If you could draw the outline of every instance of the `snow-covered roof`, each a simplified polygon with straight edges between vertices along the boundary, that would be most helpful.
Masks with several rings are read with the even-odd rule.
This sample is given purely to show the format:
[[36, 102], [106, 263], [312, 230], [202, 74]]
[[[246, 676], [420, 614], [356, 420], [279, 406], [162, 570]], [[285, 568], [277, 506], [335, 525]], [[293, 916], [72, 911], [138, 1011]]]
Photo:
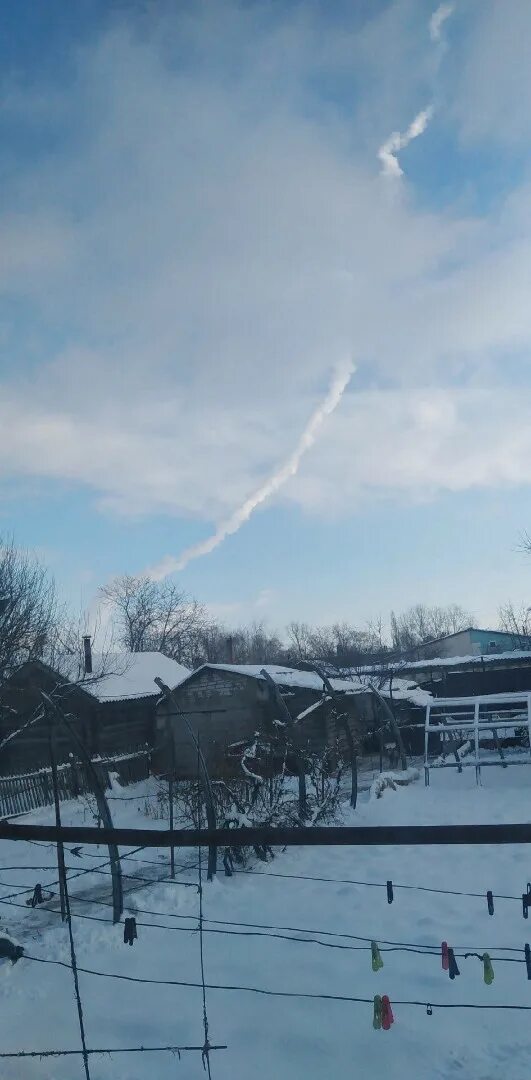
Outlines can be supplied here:
[[[81, 687], [101, 702], [124, 700], [160, 695], [160, 690], [154, 681], [157, 676], [173, 688], [190, 675], [189, 669], [159, 652], [122, 652], [103, 657], [93, 656], [93, 674], [80, 682]], [[105, 674], [99, 675], [102, 670]]]
[[481, 663], [495, 663], [524, 660], [531, 661], [531, 650], [509, 650], [499, 653], [445, 657], [413, 662], [407, 665], [411, 669], [418, 669], [434, 667], [446, 667], [471, 665]]
[[[198, 671], [205, 669], [218, 670], [234, 674], [240, 674], [259, 680], [263, 679], [262, 670], [265, 670], [277, 685], [296, 688], [309, 689], [322, 693], [323, 689], [323, 681], [316, 672], [284, 667], [280, 665], [252, 665], [204, 664]], [[393, 679], [391, 692], [387, 683], [377, 689], [385, 697], [393, 696], [396, 701], [406, 701], [422, 707], [432, 700], [432, 696], [428, 691], [422, 690], [410, 679]], [[354, 676], [349, 679], [333, 678], [329, 680], [334, 690], [350, 695], [366, 693], [371, 689], [367, 677]]]
[[369, 665], [356, 669], [356, 674], [367, 675], [376, 674], [384, 672], [404, 672], [477, 665], [481, 664], [519, 662], [526, 660], [531, 662], [531, 649], [524, 650], [509, 650], [499, 653], [476, 654], [470, 655], [443, 657], [438, 657], [422, 660], [405, 660], [397, 661], [386, 664]]

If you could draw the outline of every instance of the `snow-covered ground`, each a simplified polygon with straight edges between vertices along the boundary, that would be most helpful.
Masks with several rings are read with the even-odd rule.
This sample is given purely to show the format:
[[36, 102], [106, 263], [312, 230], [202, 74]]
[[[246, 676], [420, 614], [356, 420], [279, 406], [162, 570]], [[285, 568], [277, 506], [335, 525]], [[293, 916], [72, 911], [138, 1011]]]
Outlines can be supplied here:
[[[213, 1080], [320, 1080], [337, 1075], [385, 1080], [466, 1078], [470, 1080], [528, 1080], [531, 1073], [531, 1015], [525, 1012], [439, 1009], [438, 1004], [531, 1005], [531, 986], [523, 963], [494, 962], [494, 984], [484, 985], [481, 960], [458, 958], [461, 975], [452, 982], [442, 969], [440, 955], [385, 950], [385, 941], [438, 948], [444, 939], [459, 953], [470, 951], [524, 960], [524, 943], [531, 938], [531, 922], [523, 920], [521, 900], [495, 899], [494, 916], [488, 914], [485, 891], [519, 897], [531, 876], [531, 860], [526, 847], [294, 849], [229, 879], [222, 876], [204, 888], [206, 981], [211, 1042], [228, 1046], [210, 1056]], [[165, 882], [130, 891], [126, 914], [136, 914], [139, 937], [132, 948], [123, 944], [123, 927], [112, 927], [110, 907], [74, 900], [75, 896], [109, 899], [110, 877], [92, 873], [71, 880], [72, 910], [109, 922], [73, 919], [79, 967], [136, 978], [195, 983], [191, 986], [144, 984], [79, 974], [89, 1047], [203, 1043], [196, 888]], [[363, 794], [357, 811], [344, 810], [345, 824], [420, 824], [531, 821], [531, 767], [484, 770], [482, 788], [475, 787], [474, 771], [433, 773], [428, 790], [421, 782], [386, 793], [376, 801]], [[26, 959], [0, 967], [0, 1050], [79, 1048], [79, 1030], [70, 969]], [[0, 907], [1, 927], [17, 937], [31, 956], [70, 963], [68, 935], [57, 914], [27, 908], [23, 895]], [[90, 1058], [91, 1080], [199, 1079], [204, 1073], [200, 1054], [157, 1054]], [[36, 883], [55, 880], [55, 849], [5, 842], [0, 845], [0, 898]], [[1, 1074], [9, 1080], [76, 1080], [84, 1075], [80, 1058], [5, 1060]], [[147, 849], [123, 863], [131, 875], [157, 878], [167, 871], [168, 853]], [[155, 799], [112, 803], [116, 824], [161, 825], [142, 811]], [[390, 1031], [373, 1030], [373, 995], [389, 994], [396, 1021]], [[72, 872], [105, 862], [105, 848], [66, 857]], [[263, 989], [279, 993], [369, 999], [369, 1003], [294, 996], [265, 996], [242, 989], [218, 989], [227, 986]], [[397, 888], [398, 883], [482, 894], [479, 898]], [[385, 966], [375, 975], [371, 965], [370, 939], [379, 941]], [[63, 804], [63, 821], [81, 823], [85, 811], [81, 805]], [[197, 875], [193, 869], [178, 872], [179, 881], [193, 884]], [[195, 853], [178, 853], [178, 864], [195, 864]], [[388, 905], [385, 881], [394, 880], [394, 902]], [[51, 819], [48, 810], [30, 816], [38, 822]], [[129, 796], [139, 792], [138, 785], [122, 791]], [[350, 881], [374, 882], [379, 886], [355, 885]], [[291, 938], [317, 938], [321, 944]], [[142, 884], [129, 878], [127, 888]]]

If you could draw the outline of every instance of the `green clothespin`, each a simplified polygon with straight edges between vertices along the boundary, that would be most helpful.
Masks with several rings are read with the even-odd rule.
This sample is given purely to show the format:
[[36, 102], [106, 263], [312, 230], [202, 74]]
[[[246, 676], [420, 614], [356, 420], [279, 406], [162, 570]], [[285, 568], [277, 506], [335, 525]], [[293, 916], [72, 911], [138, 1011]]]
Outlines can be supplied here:
[[373, 972], [377, 972], [384, 966], [383, 962], [378, 945], [376, 941], [371, 941], [372, 964], [372, 968]]
[[382, 1026], [382, 999], [380, 995], [375, 995], [374, 1000], [374, 1009], [373, 1026], [375, 1030], [380, 1030]]
[[484, 981], [486, 985], [491, 985], [494, 979], [494, 973], [490, 957], [488, 953], [484, 953], [482, 958], [484, 967]]

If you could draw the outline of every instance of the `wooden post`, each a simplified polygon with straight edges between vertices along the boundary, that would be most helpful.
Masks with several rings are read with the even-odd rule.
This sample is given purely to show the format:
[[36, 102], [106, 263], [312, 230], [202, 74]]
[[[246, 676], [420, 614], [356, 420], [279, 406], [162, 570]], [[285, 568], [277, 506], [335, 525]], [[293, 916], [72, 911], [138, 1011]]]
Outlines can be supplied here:
[[[60, 828], [61, 825], [57, 767], [55, 755], [54, 738], [54, 723], [52, 715], [49, 715], [49, 745], [55, 815], [56, 828]], [[57, 844], [57, 856], [61, 913], [62, 921], [65, 921], [67, 916], [65, 890], [66, 869], [64, 855], [64, 845], [62, 840], [58, 839]]]
[[407, 757], [400, 730], [393, 711], [384, 697], [375, 686], [370, 683], [367, 685], [380, 703], [389, 721], [395, 740], [401, 762], [401, 766], [404, 771], [408, 769]]
[[[168, 781], [169, 813], [169, 826], [171, 833], [174, 828], [174, 817], [173, 794], [173, 788], [174, 786], [173, 777], [170, 773]], [[170, 849], [170, 877], [175, 879], [175, 849], [173, 843]]]
[[270, 701], [278, 713], [280, 719], [292, 736], [292, 745], [296, 760], [298, 776], [298, 793], [299, 815], [302, 822], [308, 817], [307, 804], [307, 795], [305, 765], [304, 757], [296, 743], [293, 719], [276, 683], [263, 667], [260, 673], [265, 680], [268, 688]]
[[[198, 765], [201, 783], [205, 800], [205, 806], [208, 828], [212, 831], [216, 829], [216, 819], [214, 803], [211, 785], [206, 763], [197, 738], [189, 721], [185, 714], [180, 711], [177, 699], [174, 692], [159, 678], [155, 678], [154, 682], [159, 686], [167, 701], [173, 705], [175, 712], [181, 715], [198, 753]], [[207, 880], [212, 881], [217, 869], [217, 848], [215, 844], [210, 844], [208, 854]], [[172, 730], [172, 741], [174, 746], [173, 732]]]
[[[168, 740], [169, 760], [168, 788], [169, 806], [169, 823], [170, 831], [174, 830], [174, 800], [175, 764], [175, 746], [169, 718], [167, 718], [166, 724], [166, 728]], [[173, 843], [170, 848], [170, 874], [171, 878], [175, 878], [175, 848]]]
[[[41, 695], [49, 712], [65, 730], [76, 748], [84, 764], [92, 784], [93, 793], [97, 801], [99, 817], [105, 829], [112, 831], [114, 826], [106, 798], [96, 769], [90, 758], [83, 741], [79, 736], [74, 725], [70, 724], [67, 718], [49, 695], [41, 690]], [[112, 878], [113, 912], [113, 923], [119, 923], [123, 910], [123, 896], [121, 868], [118, 846], [112, 841], [108, 843], [109, 856]]]

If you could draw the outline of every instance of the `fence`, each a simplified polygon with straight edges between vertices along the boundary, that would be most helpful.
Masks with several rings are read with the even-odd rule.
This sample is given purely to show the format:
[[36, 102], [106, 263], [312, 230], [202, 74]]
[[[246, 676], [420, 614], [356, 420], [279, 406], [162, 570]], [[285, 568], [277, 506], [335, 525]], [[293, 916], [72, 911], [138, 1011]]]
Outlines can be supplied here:
[[[47, 768], [36, 772], [7, 777], [0, 777], [0, 815], [5, 816], [12, 816], [53, 804], [53, 794], [51, 769]], [[116, 773], [121, 784], [125, 785], [149, 777], [149, 754], [143, 751], [115, 759], [106, 759], [93, 762], [103, 787], [108, 790], [111, 786], [110, 773]], [[83, 765], [77, 762], [73, 762], [57, 766], [59, 798], [64, 801], [92, 792], [92, 784]]]

